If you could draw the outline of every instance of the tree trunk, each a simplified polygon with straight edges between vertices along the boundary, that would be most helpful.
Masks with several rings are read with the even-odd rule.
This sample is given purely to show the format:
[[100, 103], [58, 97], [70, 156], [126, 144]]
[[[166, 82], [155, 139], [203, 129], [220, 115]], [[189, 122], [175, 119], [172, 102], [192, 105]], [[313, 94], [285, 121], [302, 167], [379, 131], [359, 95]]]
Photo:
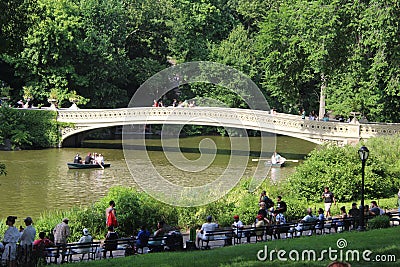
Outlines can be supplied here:
[[325, 97], [326, 81], [324, 73], [321, 73], [321, 80], [320, 97], [320, 104], [318, 118], [321, 120], [325, 114]]

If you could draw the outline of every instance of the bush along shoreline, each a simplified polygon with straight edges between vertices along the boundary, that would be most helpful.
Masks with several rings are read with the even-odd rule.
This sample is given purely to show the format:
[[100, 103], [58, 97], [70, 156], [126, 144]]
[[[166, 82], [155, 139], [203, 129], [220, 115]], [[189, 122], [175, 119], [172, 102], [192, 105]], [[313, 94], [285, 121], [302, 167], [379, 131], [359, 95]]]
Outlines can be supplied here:
[[[50, 237], [53, 229], [64, 217], [68, 217], [71, 230], [70, 242], [79, 240], [83, 228], [88, 228], [92, 236], [96, 239], [103, 239], [106, 233], [105, 218], [105, 210], [108, 206], [110, 200], [116, 201], [116, 208], [119, 225], [117, 229], [120, 236], [130, 236], [136, 234], [142, 224], [146, 224], [151, 231], [155, 231], [158, 220], [163, 220], [172, 226], [178, 227], [183, 231], [187, 231], [191, 228], [197, 228], [203, 223], [208, 215], [212, 215], [222, 227], [230, 226], [233, 220], [232, 216], [238, 214], [243, 222], [247, 225], [251, 225], [253, 223], [258, 211], [258, 204], [259, 194], [255, 192], [247, 192], [246, 186], [250, 179], [245, 179], [226, 196], [222, 199], [204, 206], [184, 208], [180, 207], [173, 207], [161, 202], [155, 200], [146, 194], [133, 188], [117, 187], [112, 187], [107, 196], [101, 199], [97, 202], [89, 206], [76, 207], [63, 211], [46, 211], [40, 217], [35, 220], [35, 227], [38, 233], [42, 231], [46, 232]], [[323, 207], [322, 201], [318, 202], [311, 202], [304, 199], [296, 199], [289, 195], [283, 199], [288, 205], [288, 210], [285, 214], [289, 221], [295, 221], [304, 217], [306, 208], [311, 207], [316, 214], [318, 208]], [[389, 210], [396, 208], [397, 200], [397, 196], [392, 198], [380, 199], [379, 203], [381, 207]], [[352, 202], [339, 202], [336, 207], [343, 206], [350, 207]], [[333, 208], [333, 215], [339, 215], [339, 209]], [[0, 233], [4, 235], [5, 227], [0, 227]], [[380, 221], [375, 224], [379, 226], [384, 223]]]

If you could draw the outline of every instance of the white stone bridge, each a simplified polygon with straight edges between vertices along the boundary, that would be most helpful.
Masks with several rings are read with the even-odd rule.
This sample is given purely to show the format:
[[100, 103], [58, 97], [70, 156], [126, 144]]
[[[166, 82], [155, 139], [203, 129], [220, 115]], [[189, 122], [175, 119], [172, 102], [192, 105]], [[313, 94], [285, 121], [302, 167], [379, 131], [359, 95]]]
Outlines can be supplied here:
[[362, 139], [367, 139], [371, 137], [383, 135], [391, 135], [400, 133], [400, 124], [357, 123], [349, 123], [329, 122], [304, 120], [299, 116], [280, 113], [274, 115], [267, 111], [244, 109], [207, 107], [184, 108], [136, 107], [134, 108], [108, 109], [82, 109], [74, 110], [62, 109], [58, 110], [58, 122], [72, 123], [72, 126], [64, 128], [63, 127], [61, 145], [64, 140], [79, 133], [100, 128], [125, 125], [163, 124], [196, 125], [220, 126], [236, 128], [242, 128], [262, 131], [289, 136], [305, 140], [319, 144], [326, 142], [333, 142], [341, 145], [353, 143], [357, 143]]

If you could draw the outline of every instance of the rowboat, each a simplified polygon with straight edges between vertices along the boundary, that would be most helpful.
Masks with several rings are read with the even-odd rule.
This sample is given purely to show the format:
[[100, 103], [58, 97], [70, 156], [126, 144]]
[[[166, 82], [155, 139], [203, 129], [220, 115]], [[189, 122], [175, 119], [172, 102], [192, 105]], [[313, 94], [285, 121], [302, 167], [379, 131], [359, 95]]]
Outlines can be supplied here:
[[285, 159], [285, 161], [282, 161], [278, 163], [272, 163], [271, 159], [264, 159], [261, 158], [257, 159], [252, 159], [253, 162], [264, 161], [265, 161], [265, 166], [270, 167], [268, 166], [276, 168], [284, 167], [285, 162], [296, 162], [296, 163], [300, 161], [298, 160], [289, 160]]
[[265, 164], [265, 166], [269, 167], [269, 166], [274, 168], [278, 168], [283, 167], [285, 162], [279, 163], [273, 163], [270, 161], [266, 161]]
[[[84, 169], [99, 168], [103, 168], [100, 165], [96, 164], [90, 164], [72, 163], [67, 163], [68, 168], [71, 169]], [[106, 164], [102, 164], [103, 167], [106, 168], [110, 167], [111, 164], [107, 163]]]

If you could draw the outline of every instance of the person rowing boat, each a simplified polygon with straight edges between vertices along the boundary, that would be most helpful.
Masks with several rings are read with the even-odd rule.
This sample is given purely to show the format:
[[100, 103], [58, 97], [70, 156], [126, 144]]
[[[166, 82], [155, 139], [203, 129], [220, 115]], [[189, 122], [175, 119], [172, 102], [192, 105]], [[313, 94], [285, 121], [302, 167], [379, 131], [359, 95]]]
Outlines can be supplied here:
[[95, 158], [95, 163], [99, 165], [100, 165], [101, 168], [104, 169], [104, 156], [103, 158], [102, 154], [98, 154]]
[[282, 164], [280, 165], [285, 164], [283, 163], [287, 160], [285, 158], [280, 155], [275, 151], [274, 151], [273, 155], [271, 157], [271, 163], [274, 164]]

